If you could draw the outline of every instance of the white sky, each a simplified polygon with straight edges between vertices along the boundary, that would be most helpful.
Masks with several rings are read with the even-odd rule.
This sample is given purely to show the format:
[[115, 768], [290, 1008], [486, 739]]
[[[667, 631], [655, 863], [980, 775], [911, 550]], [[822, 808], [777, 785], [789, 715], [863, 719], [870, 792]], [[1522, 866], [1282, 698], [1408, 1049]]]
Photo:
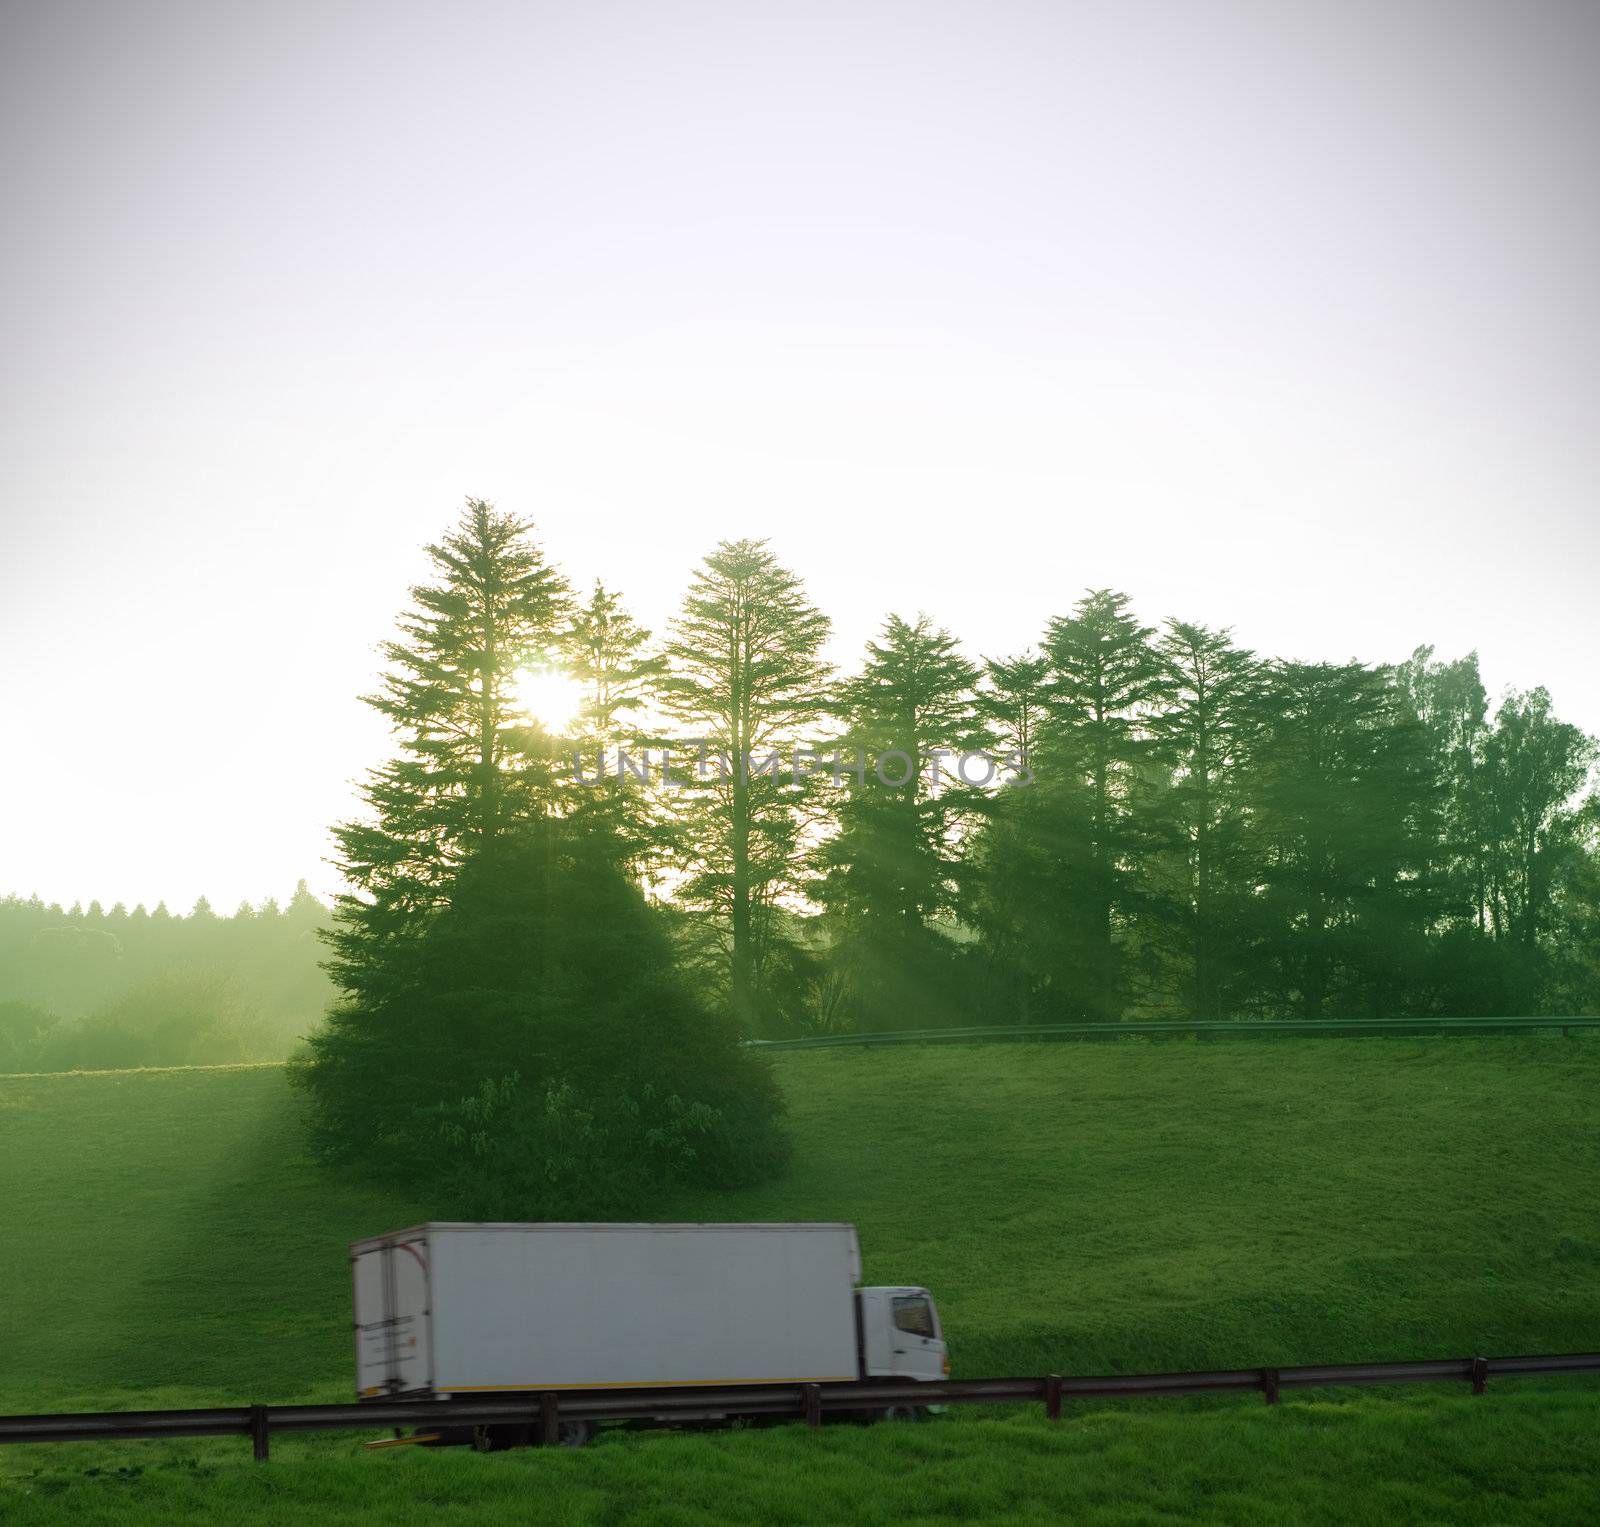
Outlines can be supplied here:
[[1392, 660], [1429, 641], [1448, 657], [1478, 647], [1490, 686], [1547, 684], [1562, 714], [1600, 732], [1594, 506], [1600, 409], [1599, 6], [1577, 3], [937, 3], [802, 3], [78, 4], [11, 0], [0, 17], [4, 405], [0, 421], [0, 648], [4, 661], [0, 891], [186, 905], [332, 887], [326, 825], [352, 809], [351, 781], [387, 751], [382, 724], [357, 703], [422, 555], [470, 492], [537, 519], [549, 554], [580, 584], [602, 574], [659, 630], [698, 559], [721, 536], [768, 535], [837, 623], [837, 655], [850, 662], [886, 612], [925, 609], [981, 654], [1019, 650], [1089, 585], [1125, 588], [1143, 615], [1232, 623], [1245, 643], [1285, 656]]

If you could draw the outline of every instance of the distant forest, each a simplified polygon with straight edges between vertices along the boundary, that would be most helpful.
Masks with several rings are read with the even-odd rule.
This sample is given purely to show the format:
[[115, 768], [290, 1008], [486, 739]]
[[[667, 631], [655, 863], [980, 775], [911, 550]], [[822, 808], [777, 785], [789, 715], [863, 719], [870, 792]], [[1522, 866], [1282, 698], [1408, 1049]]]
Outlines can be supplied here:
[[330, 923], [329, 910], [300, 883], [286, 905], [270, 899], [219, 917], [203, 896], [187, 915], [172, 915], [165, 905], [103, 908], [99, 902], [67, 909], [32, 898], [0, 898], [0, 1070], [14, 1071], [225, 1062], [282, 1057], [321, 1019], [334, 991], [318, 964], [324, 953], [318, 935]]
[[[491, 846], [614, 866], [639, 894], [695, 997], [745, 1035], [1170, 1016], [1506, 1015], [1600, 1011], [1600, 816], [1595, 741], [1555, 715], [1543, 689], [1486, 695], [1475, 654], [1442, 662], [1426, 646], [1394, 665], [1273, 659], [1241, 648], [1228, 631], [1175, 620], [1146, 626], [1117, 591], [1088, 591], [1047, 622], [1030, 651], [974, 659], [929, 615], [891, 615], [846, 673], [823, 660], [831, 623], [764, 542], [724, 542], [703, 561], [664, 639], [637, 626], [614, 590], [572, 591], [520, 521], [473, 500], [453, 533], [430, 551], [438, 579], [414, 590], [373, 703], [393, 724], [399, 751], [368, 778], [365, 815], [334, 830], [349, 892], [330, 913], [306, 893], [227, 916], [0, 904], [0, 1064], [49, 1066], [282, 1056], [342, 992], [345, 1012], [393, 1012], [391, 954], [440, 926]], [[535, 714], [553, 675], [581, 697], [570, 719]], [[981, 750], [1014, 761], [990, 780], [962, 775], [959, 755]], [[519, 882], [502, 854], [496, 869], [525, 910], [558, 890]], [[694, 745], [728, 761], [717, 778], [696, 771]], [[518, 901], [490, 902], [516, 928]], [[660, 781], [661, 750], [672, 749], [672, 783]]]

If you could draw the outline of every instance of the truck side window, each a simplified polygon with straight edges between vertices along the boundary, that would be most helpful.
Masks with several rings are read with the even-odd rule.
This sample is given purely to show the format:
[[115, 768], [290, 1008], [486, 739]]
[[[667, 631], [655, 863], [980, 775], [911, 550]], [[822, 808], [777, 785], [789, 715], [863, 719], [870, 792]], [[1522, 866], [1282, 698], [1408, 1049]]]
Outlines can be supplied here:
[[929, 1338], [934, 1337], [933, 1318], [928, 1298], [920, 1296], [898, 1296], [893, 1298], [893, 1324], [899, 1330]]

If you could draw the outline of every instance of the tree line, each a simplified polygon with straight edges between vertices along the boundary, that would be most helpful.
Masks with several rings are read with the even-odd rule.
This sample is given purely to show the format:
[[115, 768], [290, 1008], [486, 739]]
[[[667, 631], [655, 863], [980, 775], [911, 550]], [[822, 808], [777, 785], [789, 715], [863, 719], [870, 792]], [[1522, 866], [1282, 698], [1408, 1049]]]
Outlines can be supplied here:
[[[338, 948], [352, 951], [379, 928], [432, 913], [469, 846], [543, 816], [600, 820], [634, 874], [676, 913], [682, 956], [748, 1034], [841, 1024], [880, 1028], [956, 1015], [999, 1023], [1189, 1013], [1210, 1017], [1566, 1011], [1594, 1003], [1598, 803], [1589, 783], [1596, 743], [1554, 715], [1544, 690], [1509, 693], [1491, 710], [1474, 656], [1441, 663], [1428, 647], [1391, 666], [1268, 659], [1238, 647], [1227, 631], [1171, 619], [1158, 629], [1142, 624], [1119, 592], [1090, 591], [1047, 625], [1034, 651], [973, 662], [927, 615], [888, 617], [854, 673], [837, 674], [822, 659], [830, 623], [764, 543], [723, 543], [698, 569], [671, 633], [655, 644], [603, 586], [576, 600], [518, 522], [477, 503], [438, 557], [442, 576], [387, 653], [398, 668], [374, 703], [414, 740], [371, 784], [376, 817], [341, 829], [346, 875], [360, 892], [341, 904]], [[688, 737], [737, 766], [658, 789], [631, 773], [579, 790], [575, 765], [622, 746], [643, 757]], [[586, 704], [569, 736], [556, 737], [518, 708], [516, 677], [532, 664], [565, 667], [585, 686]], [[954, 755], [974, 748], [1027, 759], [1027, 788], [975, 786], [955, 770]], [[859, 763], [893, 753], [919, 761], [905, 785]], [[846, 764], [796, 768], [795, 750], [821, 747]]]
[[[825, 660], [831, 622], [765, 542], [723, 541], [696, 569], [671, 629], [657, 640], [602, 583], [579, 593], [549, 563], [526, 522], [475, 500], [430, 554], [434, 580], [413, 590], [372, 704], [392, 722], [398, 750], [368, 778], [365, 814], [335, 830], [348, 891], [336, 905], [329, 970], [342, 994], [301, 1073], [326, 1147], [483, 1171], [496, 1155], [523, 1160], [530, 1130], [576, 1173], [629, 1140], [666, 1174], [759, 1175], [782, 1157], [774, 1093], [734, 1038], [818, 1029], [1095, 1020], [1180, 1013], [1235, 1017], [1590, 1012], [1600, 1001], [1600, 805], [1590, 785], [1597, 748], [1535, 689], [1489, 703], [1474, 656], [1441, 662], [1425, 647], [1393, 666], [1280, 660], [1241, 649], [1228, 631], [1175, 619], [1149, 627], [1118, 591], [1091, 590], [1047, 622], [1034, 649], [976, 659], [926, 613], [891, 614], [848, 672]], [[528, 675], [570, 674], [583, 698], [570, 724], [529, 711]], [[969, 776], [962, 755], [988, 751], [1019, 763], [1006, 783]], [[677, 749], [677, 776], [630, 766]]]
[[335, 990], [320, 967], [320, 933], [329, 925], [330, 909], [309, 893], [303, 880], [286, 902], [243, 903], [230, 915], [218, 915], [203, 895], [185, 916], [165, 907], [46, 904], [37, 897], [0, 897], [0, 1072], [226, 1062], [284, 1057], [320, 1019]]

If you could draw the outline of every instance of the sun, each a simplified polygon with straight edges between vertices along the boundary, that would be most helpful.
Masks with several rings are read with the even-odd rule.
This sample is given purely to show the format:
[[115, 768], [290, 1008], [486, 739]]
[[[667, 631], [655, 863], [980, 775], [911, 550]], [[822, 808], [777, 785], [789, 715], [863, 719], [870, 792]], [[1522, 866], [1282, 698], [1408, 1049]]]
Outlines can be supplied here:
[[584, 697], [583, 687], [577, 679], [557, 667], [541, 666], [519, 669], [512, 677], [510, 692], [516, 710], [539, 725], [546, 733], [563, 735], [579, 717]]

